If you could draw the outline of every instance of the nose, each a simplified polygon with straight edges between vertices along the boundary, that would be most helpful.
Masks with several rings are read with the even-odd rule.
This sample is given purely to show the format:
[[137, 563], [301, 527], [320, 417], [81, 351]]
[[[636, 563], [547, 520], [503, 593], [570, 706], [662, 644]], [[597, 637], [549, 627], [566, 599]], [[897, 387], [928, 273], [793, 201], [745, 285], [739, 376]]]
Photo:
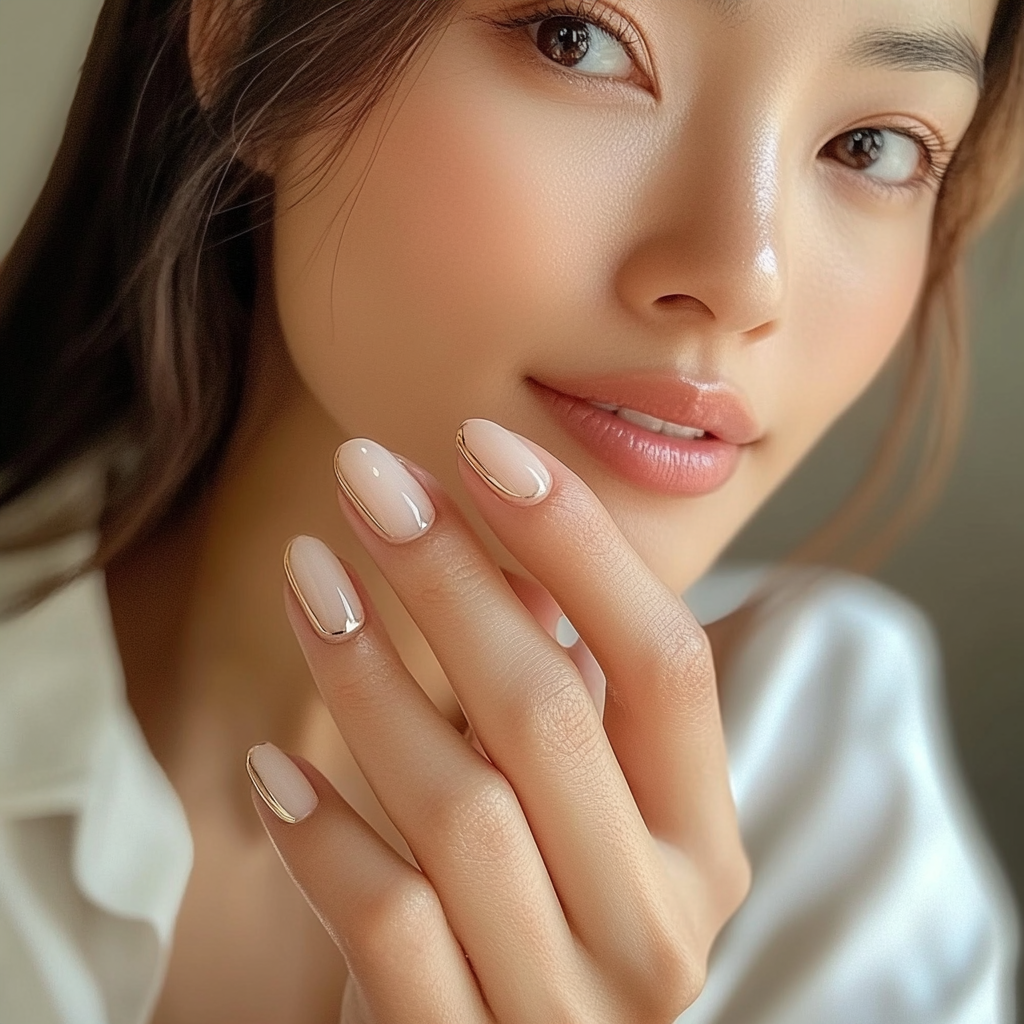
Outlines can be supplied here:
[[776, 331], [785, 295], [785, 255], [783, 243], [783, 196], [777, 131], [751, 118], [732, 118], [724, 129], [719, 105], [716, 125], [701, 125], [698, 116], [691, 116], [667, 146], [650, 174], [633, 229], [633, 240], [618, 271], [617, 292], [630, 311], [660, 331], [674, 331], [685, 325], [698, 325], [703, 333], [736, 336], [753, 342]]

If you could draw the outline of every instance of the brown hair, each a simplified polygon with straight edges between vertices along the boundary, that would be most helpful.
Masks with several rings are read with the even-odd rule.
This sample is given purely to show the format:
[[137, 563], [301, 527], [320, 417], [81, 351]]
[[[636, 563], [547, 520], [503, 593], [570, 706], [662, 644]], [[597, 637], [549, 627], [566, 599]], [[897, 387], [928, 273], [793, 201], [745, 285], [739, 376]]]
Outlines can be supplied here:
[[[200, 103], [191, 74], [189, 51], [190, 0], [107, 0], [102, 9], [58, 154], [44, 189], [0, 272], [0, 506], [9, 503], [82, 454], [106, 444], [128, 458], [115, 459], [102, 517], [102, 542], [93, 564], [101, 565], [199, 491], [214, 470], [236, 418], [246, 368], [256, 280], [253, 228], [270, 213], [271, 184], [244, 157], [268, 151], [328, 123], [341, 147], [404, 71], [420, 45], [454, 8], [457, 0], [221, 0], [209, 47], [233, 51]], [[6, 546], [27, 546], [41, 537], [17, 530]]]
[[[256, 276], [253, 229], [269, 213], [270, 185], [245, 155], [273, 149], [327, 121], [342, 147], [457, 5], [457, 0], [221, 0], [222, 47], [232, 54], [199, 102], [189, 66], [189, 0], [107, 0], [100, 16], [62, 144], [42, 193], [0, 272], [0, 501], [5, 506], [74, 459], [104, 443], [132, 457], [117, 460], [101, 519], [103, 542], [93, 564], [103, 563], [196, 495], [215, 468], [235, 421], [246, 369]], [[942, 386], [918, 488], [903, 516], [914, 515], [944, 473], [960, 422], [964, 334], [960, 269], [967, 244], [1013, 191], [1024, 151], [1024, 38], [1021, 0], [1000, 0], [985, 59], [985, 88], [977, 114], [951, 165], [938, 198], [929, 266], [912, 331], [910, 369], [893, 430], [860, 495], [816, 543], [831, 543], [874, 502], [895, 475], [894, 436], [908, 438], [927, 390], [929, 360], [938, 359]], [[24, 547], [40, 539], [25, 529], [4, 543]]]

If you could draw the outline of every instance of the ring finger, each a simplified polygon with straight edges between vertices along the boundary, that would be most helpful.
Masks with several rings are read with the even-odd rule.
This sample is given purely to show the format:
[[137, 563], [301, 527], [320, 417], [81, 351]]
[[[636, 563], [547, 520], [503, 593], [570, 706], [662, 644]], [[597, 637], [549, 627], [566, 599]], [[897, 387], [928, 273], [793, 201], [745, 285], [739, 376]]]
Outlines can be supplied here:
[[314, 678], [357, 764], [438, 894], [453, 929], [471, 959], [490, 1006], [507, 1010], [514, 1019], [539, 1019], [550, 1009], [543, 992], [568, 988], [578, 957], [575, 943], [537, 846], [512, 788], [497, 770], [478, 755], [443, 717], [403, 665], [364, 591], [321, 541], [298, 537], [289, 547], [286, 566], [295, 593], [287, 593], [288, 613]]

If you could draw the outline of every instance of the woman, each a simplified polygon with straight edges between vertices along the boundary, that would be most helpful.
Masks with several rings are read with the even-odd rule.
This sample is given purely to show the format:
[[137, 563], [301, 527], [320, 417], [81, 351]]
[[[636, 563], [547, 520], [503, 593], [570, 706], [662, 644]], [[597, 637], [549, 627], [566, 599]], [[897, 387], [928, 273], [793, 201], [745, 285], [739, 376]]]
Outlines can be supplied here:
[[[844, 576], [782, 584], [759, 604], [701, 629], [679, 598], [891, 356], [907, 324], [918, 369], [952, 300], [965, 244], [1011, 192], [1021, 147], [1022, 13], [1020, 2], [772, 3], [363, 0], [359, 3], [111, 0], [104, 7], [57, 164], [0, 278], [5, 566], [11, 606], [1, 639], [9, 761], [3, 809], [3, 994], [7, 1018], [28, 1021], [324, 1021], [581, 1021], [1008, 1020], [1015, 928], [947, 765], [929, 686], [931, 649], [915, 614], [886, 592]], [[563, 611], [582, 639], [572, 645], [556, 628]]]

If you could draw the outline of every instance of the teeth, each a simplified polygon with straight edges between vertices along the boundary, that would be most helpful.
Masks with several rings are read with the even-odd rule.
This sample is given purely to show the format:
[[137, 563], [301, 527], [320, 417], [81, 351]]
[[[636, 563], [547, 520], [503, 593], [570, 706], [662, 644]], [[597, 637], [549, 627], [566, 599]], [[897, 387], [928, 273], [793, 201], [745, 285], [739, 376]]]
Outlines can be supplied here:
[[593, 406], [604, 411], [616, 414], [618, 418], [652, 432], [679, 439], [698, 439], [704, 437], [706, 432], [702, 430], [665, 421], [638, 411], [627, 408], [605, 403], [591, 402]]
[[660, 433], [670, 437], [682, 439], [698, 439], [705, 436], [705, 431], [694, 428], [682, 426], [673, 423], [665, 422]]
[[665, 421], [628, 408], [620, 408], [616, 415], [621, 419], [647, 430], [656, 433], [660, 433], [665, 423]]

